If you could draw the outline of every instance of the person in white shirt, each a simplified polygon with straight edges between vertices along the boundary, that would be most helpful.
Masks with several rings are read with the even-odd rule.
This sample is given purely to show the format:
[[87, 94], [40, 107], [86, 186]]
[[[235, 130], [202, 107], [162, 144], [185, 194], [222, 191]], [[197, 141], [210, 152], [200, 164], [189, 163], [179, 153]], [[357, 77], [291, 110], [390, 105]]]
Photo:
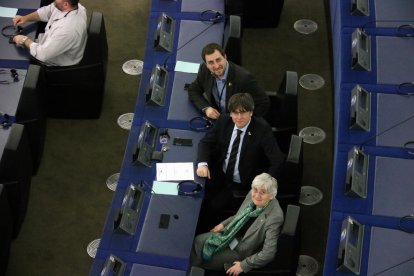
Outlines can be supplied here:
[[18, 15], [13, 18], [14, 25], [21, 25], [30, 22], [42, 21], [47, 23], [44, 33], [40, 34], [36, 42], [24, 35], [16, 35], [13, 39], [14, 43], [19, 47], [25, 47], [29, 49], [30, 53], [35, 59], [44, 64], [50, 66], [68, 66], [77, 64], [82, 60], [87, 39], [87, 21], [86, 8], [77, 2], [80, 0], [55, 0], [52, 4], [40, 8], [36, 11], [27, 15], [23, 16]]

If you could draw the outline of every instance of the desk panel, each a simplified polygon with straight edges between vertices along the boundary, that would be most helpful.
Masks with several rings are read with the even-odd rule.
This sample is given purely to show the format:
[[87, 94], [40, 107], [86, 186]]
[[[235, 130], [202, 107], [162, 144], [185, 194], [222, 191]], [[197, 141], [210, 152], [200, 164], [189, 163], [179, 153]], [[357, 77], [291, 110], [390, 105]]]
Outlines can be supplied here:
[[[369, 158], [367, 174], [367, 198], [354, 197], [345, 195], [345, 191], [347, 170], [350, 169], [348, 159], [348, 152], [354, 147], [351, 145], [338, 145], [335, 154], [332, 196], [335, 200], [332, 201], [331, 210], [340, 212], [342, 211], [357, 214], [389, 216], [402, 216], [411, 212], [413, 204], [410, 195], [414, 197], [414, 188], [411, 180], [413, 175], [412, 170], [414, 163], [414, 157], [405, 151], [400, 149], [381, 147], [374, 147], [366, 146], [361, 149]], [[407, 167], [407, 172], [402, 169]]]
[[183, 0], [152, 0], [151, 3], [151, 12], [176, 12], [180, 11], [181, 5], [181, 1]]
[[351, 121], [350, 111], [351, 107], [351, 91], [357, 84], [342, 84], [341, 88], [336, 97], [336, 107], [335, 112], [336, 120], [335, 127], [337, 143], [343, 144], [366, 145], [374, 145], [378, 146], [402, 148], [405, 143], [412, 140], [414, 133], [414, 113], [412, 108], [414, 105], [414, 98], [404, 95], [397, 95], [398, 86], [361, 85], [361, 87], [371, 93], [371, 112], [370, 110], [371, 124], [370, 131], [350, 129]]
[[215, 24], [211, 22], [207, 21], [205, 22], [189, 20], [181, 20], [179, 32], [178, 46], [177, 49], [176, 60], [198, 63], [202, 63], [201, 52], [202, 48], [209, 43], [213, 43], [214, 42], [222, 46], [224, 27], [224, 23], [222, 22]]
[[400, 275], [411, 275], [414, 270], [414, 235], [402, 231], [376, 227], [372, 227], [371, 234], [371, 239], [368, 264], [368, 271], [367, 275], [385, 276]]
[[414, 178], [414, 160], [383, 157], [377, 157], [375, 167], [375, 182], [373, 194], [373, 209], [372, 214], [375, 215], [402, 217], [406, 215], [411, 214], [414, 206], [413, 200], [414, 196], [414, 186], [412, 181]]
[[211, 0], [207, 1], [203, 0], [180, 0], [182, 1], [181, 10], [183, 12], [195, 12], [212, 11], [210, 10], [217, 11], [223, 13], [224, 11], [224, 2], [226, 1], [220, 0]]
[[[324, 264], [324, 275], [351, 275], [348, 273], [336, 271], [338, 251], [341, 234], [341, 226], [342, 220], [349, 216], [364, 225], [364, 229], [360, 275], [380, 276], [409, 275], [411, 274], [394, 274], [390, 273], [378, 274], [372, 274], [375, 272], [380, 272], [385, 269], [392, 271], [392, 265], [398, 265], [399, 263], [406, 262], [406, 264], [402, 264], [398, 270], [398, 268], [394, 271], [408, 271], [404, 269], [412, 267], [413, 249], [414, 236], [400, 231], [399, 226], [399, 218], [390, 217], [372, 216], [362, 215], [344, 212], [338, 212], [332, 211], [329, 229], [329, 235]], [[383, 258], [389, 258], [383, 264], [379, 263]], [[368, 273], [368, 264], [372, 265]], [[414, 223], [411, 223], [409, 227], [413, 227]], [[378, 253], [384, 255], [379, 257]], [[399, 248], [401, 252], [396, 252]], [[391, 245], [392, 241], [395, 244]], [[395, 253], [394, 257], [391, 256]], [[389, 243], [390, 247], [387, 246]]]
[[151, 3], [151, 11], [154, 12], [160, 12], [158, 11], [165, 12], [200, 12], [212, 10], [217, 11], [223, 13], [224, 11], [224, 0], [211, 0], [207, 1], [203, 0], [152, 0]]
[[27, 9], [36, 9], [40, 7], [41, 0], [2, 0], [1, 5], [3, 7]]
[[188, 91], [184, 90], [185, 85], [193, 82], [196, 78], [197, 74], [179, 72], [175, 72], [174, 75], [173, 84], [167, 119], [170, 120], [179, 120], [189, 122], [192, 118], [203, 115], [195, 107], [190, 101], [188, 97]]
[[10, 68], [0, 68], [0, 81], [7, 81], [9, 84], [0, 84], [0, 113], [5, 114], [12, 116], [16, 116], [17, 110], [22, 93], [24, 83], [27, 70], [17, 69], [18, 76], [18, 80], [15, 81], [11, 73]]
[[[167, 122], [165, 122], [166, 125], [161, 128], [161, 132], [166, 127], [170, 136], [170, 138], [166, 146], [170, 149], [163, 153], [163, 162], [197, 162], [197, 151], [198, 143], [205, 134], [202, 132], [197, 132], [186, 130], [174, 129], [169, 127]], [[146, 167], [143, 165], [136, 165], [132, 163], [132, 155], [135, 149], [135, 146], [138, 140], [140, 129], [140, 127], [133, 127], [130, 131], [122, 165], [120, 175], [120, 179], [130, 180], [135, 179], [148, 181], [148, 183], [152, 183], [155, 175], [155, 167], [156, 161], [153, 161], [151, 168]], [[193, 140], [193, 146], [190, 147], [173, 145], [173, 140], [175, 137], [184, 138], [189, 138]], [[161, 144], [157, 141], [156, 149], [161, 150]]]
[[124, 272], [121, 276], [156, 276], [160, 275], [164, 276], [184, 276], [188, 274], [185, 270], [181, 270], [164, 267], [155, 266], [132, 262], [127, 255], [123, 252], [110, 251], [104, 250], [98, 250], [96, 255], [91, 269], [89, 273], [90, 276], [101, 276], [102, 271], [104, 267], [106, 261], [111, 254], [123, 262], [125, 268]]
[[[30, 54], [28, 49], [17, 47], [13, 44], [9, 44], [9, 38], [3, 37], [5, 36], [0, 36], [0, 67], [11, 68], [27, 69], [30, 63]], [[32, 23], [24, 26], [22, 33], [30, 37], [30, 38], [34, 38], [36, 33], [37, 25], [36, 23]], [[0, 28], [13, 24], [11, 18], [0, 17]]]
[[394, 30], [394, 34], [385, 34], [384, 36], [372, 29], [366, 31], [371, 40], [370, 54], [371, 62], [371, 71], [352, 69], [352, 33], [355, 29], [346, 28], [342, 30], [341, 39], [341, 46], [340, 56], [337, 60], [337, 65], [340, 69], [340, 80], [334, 80], [344, 82], [378, 84], [399, 84], [412, 81], [412, 72], [414, 68], [413, 62], [414, 58], [411, 53], [414, 46], [414, 40], [406, 37], [398, 37]]
[[[338, 24], [340, 28], [345, 27], [381, 27], [394, 28], [399, 26], [399, 25], [412, 23], [414, 16], [414, 3], [410, 0], [395, 0], [391, 1], [387, 0], [369, 0], [369, 15], [351, 15], [351, 6], [352, 0], [337, 0], [335, 1], [330, 1], [331, 9], [331, 17], [334, 24]], [[333, 17], [335, 10], [337, 16]]]
[[[414, 39], [401, 37], [376, 36], [377, 51], [375, 60], [377, 63], [377, 83], [382, 84], [393, 83], [398, 84], [406, 82], [413, 82], [414, 62], [414, 55], [412, 54], [414, 47]], [[371, 58], [375, 58], [374, 54]], [[414, 1], [413, 3], [413, 9], [414, 7]]]
[[411, 24], [414, 19], [414, 2], [410, 0], [395, 0], [391, 1], [387, 0], [375, 0], [375, 21], [376, 27], [397, 27], [403, 24]]
[[405, 96], [384, 94], [378, 94], [377, 109], [377, 134], [376, 141], [378, 146], [397, 147], [403, 147], [404, 144], [409, 141], [413, 141], [414, 133], [414, 112], [413, 108], [414, 104], [414, 98]]
[[[151, 196], [152, 183], [155, 178], [155, 161], [150, 169], [142, 165], [136, 165], [132, 164], [132, 155], [131, 146], [138, 137], [139, 131], [137, 127], [132, 127], [117, 188], [106, 220], [100, 245], [100, 249], [108, 251], [121, 252], [124, 257], [132, 261], [150, 265], [168, 267], [186, 270], [189, 264], [189, 251], [187, 256], [187, 254], [163, 256], [148, 252], [137, 252], [137, 248], [142, 233], [141, 233], [145, 220], [148, 215], [148, 206]], [[131, 183], [139, 184], [142, 183], [145, 194], [143, 203], [140, 215], [134, 235], [114, 231], [114, 222], [122, 203], [126, 188]], [[196, 162], [197, 154], [197, 145], [203, 134], [186, 130], [169, 129], [170, 138], [167, 145], [169, 149], [164, 155], [163, 162]], [[176, 146], [172, 144], [173, 137], [189, 138], [193, 139], [193, 147], [188, 147]], [[194, 233], [198, 215], [197, 208], [194, 208], [194, 217], [193, 221], [194, 225], [187, 225], [189, 231]], [[194, 235], [187, 235], [189, 240], [183, 240], [182, 243], [187, 244], [186, 251], [189, 243], [191, 245]], [[197, 183], [204, 183], [203, 179], [196, 177]], [[198, 209], [201, 205], [201, 196], [198, 203]], [[161, 144], [157, 143], [157, 149]]]

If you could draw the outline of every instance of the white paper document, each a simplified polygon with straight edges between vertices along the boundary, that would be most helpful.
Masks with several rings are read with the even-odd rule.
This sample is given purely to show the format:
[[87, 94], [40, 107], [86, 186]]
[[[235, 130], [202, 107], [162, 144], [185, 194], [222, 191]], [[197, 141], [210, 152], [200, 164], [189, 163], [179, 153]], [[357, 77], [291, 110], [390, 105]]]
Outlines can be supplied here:
[[190, 180], [194, 180], [194, 166], [192, 162], [178, 162], [176, 163], [156, 163], [156, 179], [159, 181], [175, 181]]
[[187, 73], [198, 73], [198, 71], [200, 64], [198, 63], [187, 62], [181, 61], [177, 61], [175, 67], [175, 71]]
[[[0, 17], [7, 17], [12, 18], [16, 16], [18, 9], [16, 8], [10, 8], [4, 7], [0, 7]], [[12, 25], [12, 22], [11, 23]]]
[[152, 192], [155, 194], [161, 194], [174, 195], [178, 195], [178, 186], [177, 188], [178, 183], [177, 182], [153, 181]]

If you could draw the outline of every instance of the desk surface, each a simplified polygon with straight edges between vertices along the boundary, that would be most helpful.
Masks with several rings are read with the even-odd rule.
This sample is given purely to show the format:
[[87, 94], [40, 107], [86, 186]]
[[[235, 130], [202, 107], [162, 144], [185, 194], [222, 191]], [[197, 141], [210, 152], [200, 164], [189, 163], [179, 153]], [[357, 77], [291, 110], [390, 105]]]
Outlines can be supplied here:
[[[412, 52], [414, 48], [414, 39], [403, 37], [397, 37], [379, 36], [376, 37], [377, 43], [377, 51], [375, 60], [377, 63], [377, 83], [392, 84], [400, 84], [406, 82], [412, 82], [413, 80], [412, 72], [414, 71], [414, 56]], [[374, 56], [370, 57], [374, 59]]]
[[23, 9], [36, 9], [40, 7], [41, 0], [2, 0], [1, 2], [1, 6], [4, 7], [14, 8]]
[[[0, 35], [0, 67], [16, 68], [27, 69], [30, 63], [31, 56], [28, 49], [17, 47], [13, 44], [9, 44], [9, 38]], [[22, 34], [28, 35], [32, 40], [35, 36], [37, 25], [36, 23], [30, 23], [32, 24], [25, 25]], [[8, 18], [0, 17], [0, 27], [2, 28], [6, 26], [12, 25], [12, 19]]]
[[402, 24], [412, 24], [414, 16], [414, 1], [408, 0], [395, 0], [391, 1], [387, 0], [375, 0], [375, 21], [377, 27], [396, 27]]
[[407, 141], [413, 141], [414, 133], [414, 114], [413, 110], [414, 102], [414, 98], [400, 95], [378, 94], [377, 108], [376, 135], [377, 146], [384, 146], [401, 148]]
[[414, 179], [414, 171], [411, 169], [414, 168], [414, 160], [382, 157], [376, 157], [374, 193], [373, 204], [373, 215], [401, 217], [412, 213], [413, 204], [412, 200], [414, 197], [414, 185], [412, 185], [412, 179]]
[[176, 60], [190, 62], [199, 63], [203, 62], [201, 55], [201, 51], [203, 47], [209, 43], [213, 43], [214, 42], [222, 46], [223, 39], [224, 23], [222, 22], [215, 24], [209, 21], [205, 22], [196, 21], [190, 20], [181, 20], [180, 24], [177, 51]]
[[[136, 165], [132, 164], [132, 154], [135, 142], [138, 138], [140, 126], [134, 126], [131, 130], [127, 146], [116, 192], [112, 201], [111, 207], [107, 216], [100, 245], [100, 250], [112, 250], [115, 252], [120, 252], [132, 262], [153, 265], [158, 265], [166, 267], [171, 267], [179, 269], [186, 269], [189, 263], [189, 244], [191, 244], [194, 237], [195, 226], [198, 218], [198, 211], [193, 207], [194, 215], [192, 219], [192, 225], [189, 223], [186, 236], [181, 238], [186, 239], [182, 242], [185, 246], [182, 252], [186, 251], [179, 256], [163, 255], [156, 255], [149, 252], [137, 252], [138, 243], [142, 234], [144, 222], [148, 213], [148, 207], [151, 195], [149, 190], [155, 177], [155, 160], [150, 168], [140, 165]], [[115, 232], [113, 227], [117, 212], [121, 206], [125, 191], [125, 187], [132, 183], [140, 183], [145, 180], [145, 187], [146, 193], [141, 210], [140, 217], [133, 235]], [[170, 138], [167, 145], [169, 149], [164, 155], [163, 162], [196, 162], [197, 154], [197, 145], [204, 133], [169, 128], [169, 132]], [[193, 139], [193, 147], [176, 146], [172, 144], [174, 137], [189, 138]], [[202, 179], [196, 178], [196, 182], [203, 183]], [[201, 197], [196, 206], [201, 205]], [[160, 148], [159, 140], [156, 147]]]
[[[398, 275], [411, 275], [414, 270], [414, 261], [413, 257], [414, 239], [413, 235], [399, 230], [382, 228], [378, 227], [373, 227], [371, 231], [371, 236], [368, 265], [368, 271], [367, 275], [387, 276]], [[384, 252], [388, 252], [385, 255]]]
[[179, 72], [175, 72], [174, 76], [170, 103], [168, 111], [168, 120], [174, 120], [189, 121], [193, 118], [198, 116], [202, 116], [201, 112], [198, 111], [195, 107], [190, 101], [188, 97], [188, 92], [184, 89], [186, 84], [192, 83], [196, 79], [197, 74]]
[[18, 81], [14, 81], [14, 80], [11, 74], [10, 68], [0, 68], [0, 81], [7, 81], [9, 84], [0, 84], [0, 113], [7, 114], [11, 116], [15, 116], [19, 104], [19, 100], [20, 100], [23, 87], [27, 70], [17, 70], [18, 76]]

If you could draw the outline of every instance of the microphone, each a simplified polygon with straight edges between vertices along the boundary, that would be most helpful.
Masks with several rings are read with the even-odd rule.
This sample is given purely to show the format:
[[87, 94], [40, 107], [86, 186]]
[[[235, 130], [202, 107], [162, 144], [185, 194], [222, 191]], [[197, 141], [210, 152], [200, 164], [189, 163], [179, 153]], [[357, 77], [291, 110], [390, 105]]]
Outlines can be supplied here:
[[[213, 10], [206, 10], [201, 13], [200, 17], [200, 21], [205, 22], [207, 22], [212, 23], [207, 27], [202, 30], [197, 34], [182, 45], [178, 46], [177, 50], [172, 53], [169, 54], [165, 59], [163, 63], [163, 67], [169, 71], [168, 69], [167, 63], [171, 56], [178, 53], [181, 49], [190, 43], [195, 39], [201, 35], [217, 23], [219, 23], [224, 17], [220, 12]], [[207, 13], [212, 13], [214, 14], [214, 18], [204, 18], [205, 14], [209, 14]]]

